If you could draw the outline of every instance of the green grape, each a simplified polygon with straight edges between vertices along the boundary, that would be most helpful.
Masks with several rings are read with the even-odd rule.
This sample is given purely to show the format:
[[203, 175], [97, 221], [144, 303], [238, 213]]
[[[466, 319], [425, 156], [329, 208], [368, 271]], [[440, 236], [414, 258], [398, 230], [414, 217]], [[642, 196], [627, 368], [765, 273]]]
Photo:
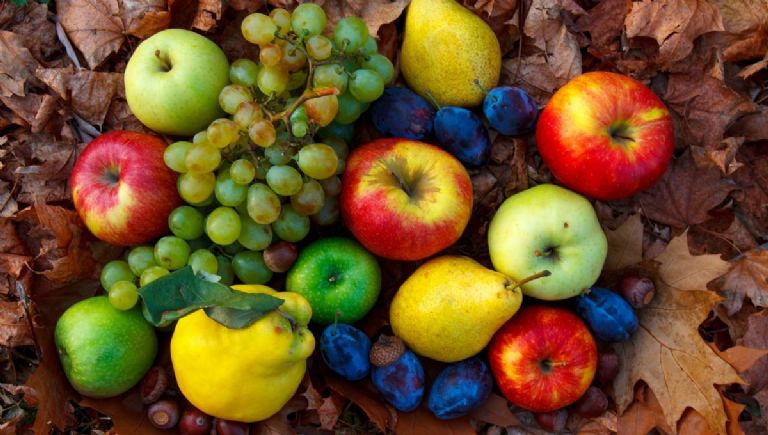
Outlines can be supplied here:
[[239, 138], [240, 126], [232, 120], [225, 118], [220, 118], [213, 121], [207, 128], [207, 134], [208, 142], [214, 147], [218, 149], [224, 148], [236, 142]]
[[225, 254], [232, 256], [243, 250], [244, 248], [239, 242], [235, 241], [235, 242], [220, 247]]
[[189, 257], [187, 264], [192, 267], [193, 271], [196, 273], [203, 271], [212, 275], [216, 275], [218, 268], [218, 262], [215, 255], [207, 249], [199, 249], [191, 253]]
[[342, 185], [340, 177], [337, 174], [328, 178], [320, 180], [319, 182], [326, 196], [336, 196], [340, 194]]
[[394, 67], [391, 61], [387, 57], [380, 54], [373, 54], [366, 57], [362, 63], [363, 68], [377, 72], [380, 76], [385, 84], [390, 82], [394, 76]]
[[213, 244], [207, 236], [203, 235], [201, 237], [191, 240], [187, 240], [191, 251], [203, 248], [207, 249], [211, 247]]
[[338, 21], [333, 30], [333, 36], [336, 46], [341, 48], [344, 53], [352, 53], [356, 51], [364, 45], [369, 35], [366, 23], [361, 18], [352, 16], [347, 16]]
[[191, 204], [200, 204], [207, 200], [212, 195], [215, 185], [216, 180], [214, 174], [210, 172], [195, 174], [189, 172], [180, 175], [178, 179], [177, 185], [180, 196], [187, 202]]
[[338, 110], [334, 119], [334, 123], [341, 124], [352, 124], [357, 120], [364, 111], [363, 104], [348, 92], [338, 95]]
[[315, 179], [325, 179], [335, 174], [338, 162], [338, 158], [333, 148], [328, 145], [321, 143], [317, 143], [303, 146], [298, 154], [297, 163], [303, 173]]
[[220, 255], [216, 256], [217, 264], [217, 275], [221, 278], [219, 282], [222, 284], [230, 286], [234, 283], [234, 273], [231, 262], [226, 256]]
[[276, 8], [270, 11], [269, 15], [277, 27], [278, 34], [285, 36], [290, 32], [291, 28], [291, 13], [287, 10], [283, 8]]
[[325, 138], [323, 143], [324, 143], [332, 147], [336, 153], [337, 157], [341, 160], [342, 159], [346, 159], [349, 153], [349, 148], [346, 141], [339, 137], [335, 136]]
[[150, 267], [157, 265], [154, 258], [154, 251], [152, 247], [148, 246], [138, 246], [131, 249], [128, 254], [126, 260], [132, 272], [135, 276], [140, 276], [143, 271]]
[[113, 284], [119, 281], [128, 281], [133, 282], [136, 277], [127, 262], [123, 260], [112, 260], [104, 265], [101, 271], [100, 280], [102, 286], [107, 292], [111, 288]]
[[260, 224], [255, 222], [248, 216], [241, 215], [241, 223], [242, 221], [241, 232], [238, 241], [242, 246], [250, 250], [257, 251], [266, 249], [272, 241], [272, 230], [270, 224]]
[[257, 223], [262, 224], [269, 224], [275, 221], [279, 216], [281, 209], [281, 203], [279, 198], [276, 193], [265, 184], [261, 183], [254, 183], [249, 187], [247, 199], [247, 212], [250, 218]]
[[192, 240], [201, 237], [204, 233], [204, 216], [200, 211], [193, 207], [188, 205], [178, 207], [171, 212], [168, 218], [168, 224], [171, 231], [177, 237], [187, 240]]
[[259, 72], [257, 79], [257, 87], [266, 95], [279, 94], [286, 90], [289, 80], [289, 73], [285, 70], [279, 67], [268, 67], [264, 66]]
[[277, 30], [277, 26], [273, 20], [268, 16], [260, 13], [251, 13], [242, 21], [241, 28], [242, 34], [247, 41], [253, 44], [259, 45], [263, 45], [273, 41]]
[[234, 114], [232, 119], [238, 126], [240, 130], [247, 131], [250, 125], [265, 118], [261, 107], [256, 101], [251, 101], [249, 102], [244, 102], [240, 104]]
[[229, 169], [231, 179], [236, 183], [243, 185], [247, 185], [253, 180], [256, 174], [256, 169], [253, 163], [246, 159], [238, 159], [233, 162]]
[[334, 119], [338, 111], [338, 99], [336, 95], [329, 95], [310, 99], [304, 103], [308, 116], [312, 122], [320, 126], [324, 126], [330, 124]]
[[275, 67], [279, 65], [283, 57], [282, 49], [280, 45], [270, 43], [262, 46], [259, 52], [259, 59], [261, 64], [267, 67]]
[[[321, 128], [318, 133], [322, 141], [327, 141], [329, 137], [338, 137], [348, 143], [352, 142], [354, 138], [354, 133], [355, 129], [353, 124], [350, 123], [344, 124], [335, 121], [325, 127]], [[341, 110], [342, 104], [341, 96], [339, 99], [339, 110]], [[336, 118], [339, 118], [338, 112]]]
[[[212, 191], [211, 194], [203, 200], [199, 202], [193, 203], [190, 202], [189, 205], [191, 205], [197, 208], [201, 209], [201, 213], [203, 211], [202, 209], [210, 206], [215, 205], [216, 201], [215, 200], [215, 196]], [[214, 177], [214, 184], [215, 182], [215, 175]]]
[[308, 72], [305, 70], [301, 70], [290, 73], [289, 80], [286, 90], [291, 91], [297, 89], [306, 87], [308, 75]]
[[297, 213], [290, 204], [286, 204], [282, 208], [280, 215], [276, 221], [271, 224], [274, 234], [281, 239], [287, 241], [295, 243], [302, 240], [308, 235], [310, 228], [310, 221], [309, 217]]
[[206, 222], [206, 234], [213, 242], [219, 245], [227, 245], [236, 241], [239, 236], [241, 229], [241, 224], [240, 217], [234, 209], [222, 206], [215, 209], [208, 216]]
[[186, 264], [190, 251], [189, 246], [185, 240], [175, 236], [164, 236], [157, 241], [154, 248], [154, 257], [157, 264], [169, 270], [175, 270], [181, 268]]
[[217, 200], [222, 206], [234, 207], [245, 201], [248, 189], [247, 185], [237, 183], [230, 177], [230, 170], [221, 171], [217, 177], [216, 185], [214, 191]]
[[258, 73], [261, 67], [255, 62], [249, 59], [242, 58], [236, 60], [231, 64], [229, 72], [230, 81], [235, 84], [251, 87], [255, 86], [257, 81]]
[[143, 287], [160, 278], [169, 274], [169, 270], [163, 267], [159, 266], [153, 266], [148, 268], [141, 274], [140, 281], [140, 286]]
[[187, 174], [201, 174], [211, 172], [217, 168], [221, 161], [221, 153], [217, 148], [207, 143], [202, 143], [198, 144], [193, 144], [188, 150], [185, 157], [185, 163], [187, 167]]
[[192, 143], [195, 144], [208, 143], [207, 132], [207, 130], [203, 130], [198, 132], [194, 135], [192, 139]]
[[326, 37], [322, 35], [314, 35], [306, 40], [305, 45], [307, 52], [313, 59], [320, 61], [327, 59], [331, 56], [333, 46], [330, 40]]
[[111, 305], [115, 308], [123, 311], [128, 310], [134, 307], [138, 301], [138, 293], [136, 285], [132, 282], [128, 281], [117, 281], [112, 287], [109, 292], [108, 298]]
[[306, 55], [293, 44], [286, 41], [280, 41], [283, 54], [283, 57], [280, 66], [290, 72], [296, 71], [302, 68], [306, 65], [307, 61]]
[[240, 102], [253, 101], [253, 96], [249, 87], [238, 84], [231, 84], [226, 86], [220, 91], [218, 100], [221, 108], [228, 114], [234, 114]]
[[342, 65], [335, 63], [318, 65], [314, 73], [312, 82], [313, 88], [323, 88], [327, 87], [336, 88], [340, 93], [344, 93], [347, 88], [348, 78], [346, 73]]
[[372, 35], [368, 35], [366, 40], [364, 44], [361, 48], [361, 53], [368, 55], [372, 55], [378, 53], [378, 45], [376, 40]]
[[298, 138], [302, 138], [306, 136], [309, 130], [309, 124], [305, 121], [299, 121], [291, 123], [291, 131], [293, 135]]
[[291, 18], [291, 25], [292, 29], [297, 35], [305, 37], [321, 34], [326, 26], [326, 15], [323, 9], [318, 5], [311, 3], [302, 3], [293, 12]]
[[276, 131], [274, 126], [268, 119], [263, 119], [253, 123], [248, 130], [250, 140], [255, 144], [262, 147], [268, 147], [274, 145], [276, 138]]
[[265, 157], [268, 159], [271, 165], [282, 165], [286, 164], [291, 161], [294, 154], [293, 148], [283, 146], [278, 144], [274, 144], [264, 150]]
[[[271, 163], [267, 157], [259, 157], [255, 163], [256, 174], [255, 175], [255, 179], [260, 180], [266, 180], [266, 174], [271, 166]], [[268, 147], [270, 148], [265, 149], [265, 154], [267, 150], [273, 147]]]
[[331, 197], [326, 197], [324, 204], [318, 212], [310, 216], [311, 221], [318, 225], [324, 226], [331, 225], [337, 222], [339, 217], [339, 211], [338, 196], [333, 196]]
[[265, 265], [262, 252], [250, 251], [243, 251], [236, 254], [232, 260], [232, 269], [239, 280], [246, 284], [265, 284], [272, 278], [273, 272]]
[[187, 172], [187, 169], [185, 161], [185, 157], [188, 150], [192, 145], [192, 143], [187, 141], [178, 141], [169, 145], [164, 151], [163, 159], [166, 166], [176, 172], [181, 173]]
[[283, 196], [289, 196], [298, 192], [301, 188], [303, 184], [301, 175], [296, 169], [291, 166], [285, 165], [277, 165], [271, 167], [267, 173], [266, 180], [269, 187], [276, 193]]
[[318, 212], [324, 203], [325, 195], [322, 185], [317, 180], [310, 180], [304, 183], [300, 191], [290, 197], [290, 203], [293, 209], [298, 213], [304, 215], [310, 215]]
[[380, 97], [383, 93], [384, 87], [384, 82], [381, 76], [375, 71], [368, 69], [359, 69], [352, 74], [349, 84], [349, 91], [356, 99], [364, 103], [369, 103], [374, 101]]

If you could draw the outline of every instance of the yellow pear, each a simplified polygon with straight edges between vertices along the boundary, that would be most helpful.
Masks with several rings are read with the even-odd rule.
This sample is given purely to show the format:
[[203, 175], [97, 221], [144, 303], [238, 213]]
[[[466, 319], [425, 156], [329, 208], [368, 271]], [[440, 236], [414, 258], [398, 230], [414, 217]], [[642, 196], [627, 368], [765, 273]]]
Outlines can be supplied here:
[[483, 89], [489, 89], [497, 85], [501, 68], [501, 51], [496, 35], [486, 22], [454, 0], [412, 0], [407, 12], [404, 39], [401, 52], [401, 71], [410, 87], [425, 98], [430, 94], [441, 105], [469, 107], [479, 105], [484, 97]]
[[424, 263], [402, 284], [392, 301], [390, 309], [390, 321], [393, 331], [417, 354], [444, 362], [455, 362], [477, 354], [485, 347], [499, 328], [518, 311], [522, 301], [522, 294], [518, 284], [505, 275], [487, 268], [470, 258], [457, 256], [441, 256]]

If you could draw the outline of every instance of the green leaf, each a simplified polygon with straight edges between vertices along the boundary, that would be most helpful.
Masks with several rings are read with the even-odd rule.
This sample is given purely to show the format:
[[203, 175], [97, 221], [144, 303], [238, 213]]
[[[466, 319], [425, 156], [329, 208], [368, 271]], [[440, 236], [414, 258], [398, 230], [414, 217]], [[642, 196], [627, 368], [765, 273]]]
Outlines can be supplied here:
[[155, 326], [162, 326], [199, 309], [206, 309], [206, 313], [214, 320], [227, 327], [236, 329], [245, 328], [281, 305], [283, 300], [266, 294], [248, 293], [233, 290], [224, 284], [208, 281], [196, 276], [191, 267], [187, 266], [161, 278], [139, 289], [139, 293], [144, 303], [143, 313], [145, 318]]

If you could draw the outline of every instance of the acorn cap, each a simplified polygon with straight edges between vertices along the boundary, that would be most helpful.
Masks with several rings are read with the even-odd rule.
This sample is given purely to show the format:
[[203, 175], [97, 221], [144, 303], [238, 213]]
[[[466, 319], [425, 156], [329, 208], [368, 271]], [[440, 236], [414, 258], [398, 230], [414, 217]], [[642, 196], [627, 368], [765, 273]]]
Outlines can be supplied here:
[[369, 357], [371, 364], [377, 367], [383, 367], [391, 364], [398, 360], [405, 351], [406, 349], [404, 342], [399, 337], [381, 334], [370, 350]]

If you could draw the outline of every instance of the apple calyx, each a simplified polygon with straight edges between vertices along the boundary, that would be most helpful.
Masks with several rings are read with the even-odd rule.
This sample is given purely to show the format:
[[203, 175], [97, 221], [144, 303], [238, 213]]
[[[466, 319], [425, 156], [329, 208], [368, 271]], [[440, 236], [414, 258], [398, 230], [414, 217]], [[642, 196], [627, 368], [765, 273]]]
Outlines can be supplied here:
[[511, 291], [520, 288], [527, 283], [537, 279], [550, 276], [551, 272], [548, 270], [543, 270], [525, 278], [518, 282], [516, 282], [514, 286], [510, 287], [508, 286], [514, 282], [512, 279], [507, 279], [504, 286]]
[[636, 141], [635, 140], [631, 133], [632, 127], [624, 121], [618, 121], [608, 126], [608, 134], [610, 137], [612, 143], [621, 147], [626, 148]]
[[108, 166], [104, 171], [102, 175], [102, 179], [107, 186], [114, 187], [119, 183], [120, 179], [120, 172], [118, 167], [112, 166]]

